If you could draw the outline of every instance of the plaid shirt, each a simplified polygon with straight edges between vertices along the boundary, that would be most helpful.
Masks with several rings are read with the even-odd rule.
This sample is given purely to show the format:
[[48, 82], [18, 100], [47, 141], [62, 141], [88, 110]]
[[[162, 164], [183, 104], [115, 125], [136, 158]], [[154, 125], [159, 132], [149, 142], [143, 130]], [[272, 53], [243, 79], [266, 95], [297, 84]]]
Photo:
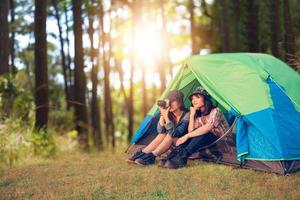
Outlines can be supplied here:
[[196, 129], [208, 123], [210, 123], [213, 127], [214, 128], [210, 131], [213, 133], [217, 136], [220, 137], [226, 133], [229, 129], [230, 127], [228, 123], [220, 109], [217, 107], [213, 109], [212, 109], [210, 113], [209, 114], [205, 116], [197, 117], [194, 121], [194, 129]]

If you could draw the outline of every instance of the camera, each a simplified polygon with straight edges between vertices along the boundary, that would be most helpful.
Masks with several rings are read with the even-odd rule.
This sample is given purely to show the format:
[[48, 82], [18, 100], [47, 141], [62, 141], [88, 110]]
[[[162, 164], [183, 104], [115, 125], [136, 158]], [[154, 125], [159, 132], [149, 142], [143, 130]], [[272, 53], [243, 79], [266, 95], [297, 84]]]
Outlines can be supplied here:
[[170, 106], [170, 102], [169, 99], [166, 99], [162, 100], [158, 100], [157, 103], [158, 106], [164, 108], [165, 109], [169, 107]]

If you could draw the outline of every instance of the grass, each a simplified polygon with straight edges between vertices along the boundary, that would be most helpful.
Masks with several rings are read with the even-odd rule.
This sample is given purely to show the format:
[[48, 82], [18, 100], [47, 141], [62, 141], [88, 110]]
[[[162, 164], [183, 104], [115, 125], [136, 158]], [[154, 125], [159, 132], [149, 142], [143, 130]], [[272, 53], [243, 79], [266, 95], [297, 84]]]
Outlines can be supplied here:
[[213, 199], [300, 199], [300, 173], [293, 174], [290, 176], [285, 176], [242, 169], [234, 169], [228, 166], [221, 165], [196, 161], [189, 161], [189, 167], [177, 170], [170, 170], [158, 168], [157, 166], [143, 167], [135, 165], [130, 165], [124, 162], [128, 155], [121, 152], [112, 153], [110, 152], [88, 154], [74, 153], [64, 154], [53, 160], [42, 160], [28, 161], [11, 168], [1, 168], [0, 175], [0, 199], [127, 199]]

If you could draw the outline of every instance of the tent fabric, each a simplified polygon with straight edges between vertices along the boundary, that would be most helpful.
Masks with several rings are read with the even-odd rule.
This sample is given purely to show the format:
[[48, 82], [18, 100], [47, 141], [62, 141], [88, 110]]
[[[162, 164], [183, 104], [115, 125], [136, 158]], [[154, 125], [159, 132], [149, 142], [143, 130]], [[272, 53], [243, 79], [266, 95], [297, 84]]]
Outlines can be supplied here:
[[[274, 109], [269, 108], [258, 112], [249, 114], [245, 116], [248, 122], [248, 131], [239, 132], [239, 135], [245, 134], [247, 138], [248, 142], [242, 141], [248, 144], [246, 148], [238, 144], [238, 154], [247, 154], [247, 159], [280, 160], [300, 160], [300, 113], [296, 111], [291, 101], [280, 86], [270, 79], [266, 79], [270, 89], [270, 93], [273, 101]], [[241, 151], [239, 148], [243, 147]]]
[[150, 123], [152, 119], [152, 116], [151, 115], [147, 115], [141, 124], [139, 128], [134, 135], [132, 141], [132, 143], [136, 143], [146, 131], [151, 123]]
[[[224, 114], [238, 117], [236, 128], [236, 159], [242, 162], [246, 160], [263, 160], [267, 161], [284, 160], [300, 160], [300, 76], [287, 65], [281, 61], [270, 55], [254, 53], [224, 53], [220, 54], [213, 54], [202, 56], [192, 56], [185, 61], [179, 71], [170, 83], [160, 98], [165, 98], [171, 90], [178, 89], [184, 93], [185, 97], [185, 106], [189, 107], [190, 103], [187, 97], [194, 89], [200, 85], [204, 87], [212, 97], [216, 105], [221, 108]], [[137, 145], [141, 140], [146, 141], [155, 137], [155, 114], [159, 111], [156, 104], [151, 109], [133, 138], [132, 143]]]

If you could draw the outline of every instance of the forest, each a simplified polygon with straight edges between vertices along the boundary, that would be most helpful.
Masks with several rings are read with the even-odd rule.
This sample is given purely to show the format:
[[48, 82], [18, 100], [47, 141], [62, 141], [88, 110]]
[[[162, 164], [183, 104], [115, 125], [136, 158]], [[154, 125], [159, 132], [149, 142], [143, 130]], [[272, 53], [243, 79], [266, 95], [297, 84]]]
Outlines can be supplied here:
[[[0, 0], [0, 199], [190, 199], [300, 199], [300, 173], [290, 174], [284, 172], [299, 171], [299, 139], [296, 135], [300, 124], [299, 100], [300, 62], [300, 0]], [[257, 79], [251, 79], [264, 63], [257, 61], [255, 70], [247, 70], [240, 62], [238, 70], [231, 70], [227, 77], [237, 77], [240, 82], [233, 80], [217, 86], [223, 89], [227, 86], [237, 84], [231, 98], [241, 99], [246, 114], [235, 114], [240, 132], [233, 133], [235, 120], [226, 133], [228, 137], [238, 137], [231, 142], [225, 138], [215, 146], [229, 143], [235, 148], [220, 147], [234, 155], [228, 159], [238, 164], [230, 166], [222, 165], [223, 154], [218, 157], [214, 154], [215, 163], [190, 159], [187, 166], [177, 170], [163, 169], [156, 166], [141, 167], [142, 156], [138, 164], [135, 155], [151, 155], [155, 165], [155, 152], [138, 152], [130, 157], [127, 151], [132, 145], [135, 134], [159, 100], [164, 99], [170, 87], [185, 64], [187, 59], [195, 57], [200, 58], [219, 55], [230, 58], [234, 53], [257, 56], [266, 56], [277, 65], [268, 67], [277, 77], [273, 79], [266, 71]], [[241, 121], [253, 113], [267, 111], [274, 114], [256, 121], [262, 128], [255, 132], [251, 122]], [[250, 142], [235, 145], [235, 141], [242, 141], [246, 128], [251, 140], [259, 142], [251, 146], [254, 151], [238, 154], [239, 147], [250, 148]], [[210, 77], [220, 82], [224, 72], [234, 64], [230, 59]], [[248, 157], [249, 153], [268, 155], [267, 160]], [[222, 96], [206, 90], [220, 99], [214, 101], [224, 107]], [[273, 154], [287, 153], [278, 160], [272, 158]], [[284, 85], [274, 84], [274, 80], [283, 80]], [[276, 132], [267, 132], [270, 123]], [[243, 90], [242, 85], [248, 84], [247, 88], [254, 91]], [[207, 145], [203, 152], [208, 155], [209, 151]], [[236, 105], [228, 104], [227, 111]], [[269, 140], [262, 140], [263, 136], [270, 136]], [[200, 68], [211, 70], [210, 65]], [[294, 158], [285, 160], [290, 153]], [[251, 62], [250, 56], [245, 58], [246, 62]], [[278, 117], [280, 112], [288, 115]], [[252, 97], [245, 100], [242, 95]], [[265, 169], [258, 172], [255, 167]], [[282, 152], [275, 150], [282, 147]], [[276, 100], [273, 95], [279, 95]], [[161, 114], [160, 119], [166, 118]]]
[[63, 0], [2, 0], [0, 4], [0, 145], [0, 154], [1, 162], [12, 164], [30, 151], [34, 155], [51, 156], [63, 149], [80, 149], [87, 152], [126, 147], [148, 111], [156, 102], [185, 59], [191, 55], [230, 52], [256, 52], [270, 54], [289, 64], [291, 68], [299, 72], [300, 47], [300, 3], [296, 0], [234, 0], [230, 1], [208, 0]]

